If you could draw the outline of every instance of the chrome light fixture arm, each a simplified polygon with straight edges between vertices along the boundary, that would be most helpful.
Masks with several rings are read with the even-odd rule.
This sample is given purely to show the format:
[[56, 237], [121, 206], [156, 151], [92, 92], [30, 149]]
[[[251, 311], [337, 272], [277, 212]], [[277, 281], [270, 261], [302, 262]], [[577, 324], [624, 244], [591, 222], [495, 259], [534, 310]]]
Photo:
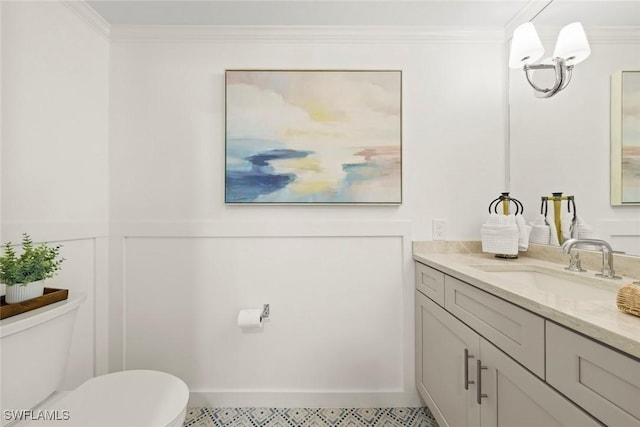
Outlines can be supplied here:
[[[573, 65], [567, 65], [565, 60], [561, 58], [554, 58], [553, 60], [554, 64], [535, 64], [531, 65], [527, 64], [523, 67], [528, 82], [536, 92], [535, 95], [540, 98], [549, 98], [567, 87], [571, 79], [573, 67]], [[543, 88], [537, 85], [533, 80], [530, 71], [541, 70], [551, 70], [551, 69], [555, 71], [555, 83], [549, 88]]]

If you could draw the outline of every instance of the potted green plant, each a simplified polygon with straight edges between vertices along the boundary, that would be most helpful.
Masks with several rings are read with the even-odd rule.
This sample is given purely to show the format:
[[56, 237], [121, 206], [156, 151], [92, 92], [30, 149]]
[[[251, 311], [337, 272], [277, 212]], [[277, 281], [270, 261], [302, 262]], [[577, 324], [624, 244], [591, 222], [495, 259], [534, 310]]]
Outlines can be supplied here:
[[50, 246], [44, 243], [35, 246], [29, 234], [24, 232], [22, 242], [22, 253], [18, 256], [10, 242], [5, 244], [3, 253], [0, 257], [0, 283], [5, 284], [6, 288], [5, 302], [9, 304], [20, 302], [43, 295], [44, 287], [44, 280], [55, 276], [60, 269], [64, 258], [60, 257], [60, 245]]

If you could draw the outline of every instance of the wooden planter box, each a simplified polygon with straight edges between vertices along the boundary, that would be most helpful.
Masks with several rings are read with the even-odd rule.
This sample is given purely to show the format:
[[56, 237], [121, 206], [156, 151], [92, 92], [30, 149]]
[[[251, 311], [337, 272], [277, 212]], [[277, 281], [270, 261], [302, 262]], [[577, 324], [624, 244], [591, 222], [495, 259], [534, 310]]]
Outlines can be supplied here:
[[44, 292], [43, 296], [17, 303], [11, 304], [6, 304], [4, 294], [0, 299], [0, 319], [3, 319], [29, 311], [57, 302], [64, 300], [68, 298], [68, 289], [44, 288]]

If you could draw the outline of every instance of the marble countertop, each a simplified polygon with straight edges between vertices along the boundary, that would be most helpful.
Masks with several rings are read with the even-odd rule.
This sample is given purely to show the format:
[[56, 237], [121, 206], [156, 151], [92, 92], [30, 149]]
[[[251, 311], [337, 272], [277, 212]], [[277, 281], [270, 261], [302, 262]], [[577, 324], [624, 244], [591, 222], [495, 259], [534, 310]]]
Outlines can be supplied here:
[[[633, 279], [624, 276], [621, 280], [600, 279], [595, 276], [596, 271], [589, 270], [581, 273], [566, 271], [562, 265], [526, 256], [521, 256], [514, 260], [499, 259], [490, 254], [478, 253], [434, 253], [415, 246], [413, 256], [415, 260], [472, 285], [523, 308], [640, 359], [640, 318], [617, 310], [616, 301], [617, 290], [622, 286], [632, 283]], [[561, 275], [565, 278], [578, 280], [586, 286], [585, 292], [577, 292], [578, 287], [571, 289], [559, 286], [557, 291], [514, 283], [489, 270], [521, 270], [523, 266], [535, 270]]]

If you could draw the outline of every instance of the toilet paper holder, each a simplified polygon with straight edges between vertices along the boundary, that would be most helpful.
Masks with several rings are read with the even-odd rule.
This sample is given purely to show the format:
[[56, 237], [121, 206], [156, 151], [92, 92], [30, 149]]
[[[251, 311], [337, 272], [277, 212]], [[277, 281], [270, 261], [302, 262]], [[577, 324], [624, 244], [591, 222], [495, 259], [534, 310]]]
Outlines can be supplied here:
[[269, 304], [264, 304], [261, 316], [262, 319], [268, 318], [270, 313], [270, 308]]

